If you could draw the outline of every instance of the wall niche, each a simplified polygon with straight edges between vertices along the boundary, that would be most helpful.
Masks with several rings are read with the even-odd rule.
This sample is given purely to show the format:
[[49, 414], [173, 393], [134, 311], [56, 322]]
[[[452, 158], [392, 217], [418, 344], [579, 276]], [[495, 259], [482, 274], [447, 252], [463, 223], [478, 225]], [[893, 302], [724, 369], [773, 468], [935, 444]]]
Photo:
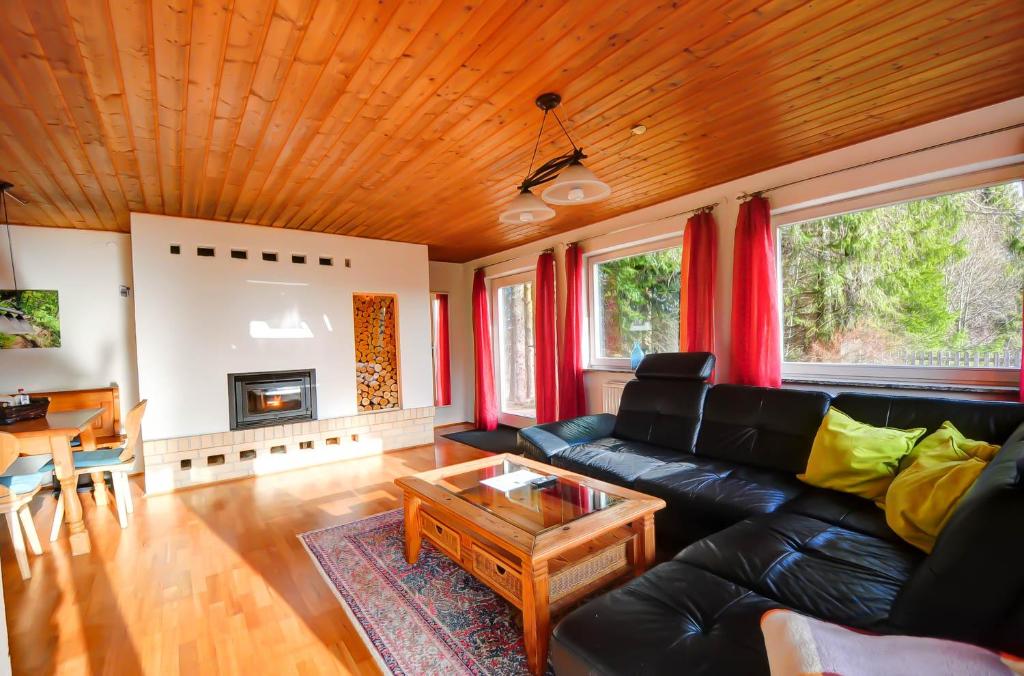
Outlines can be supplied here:
[[397, 311], [397, 297], [391, 294], [354, 294], [353, 299], [356, 364], [356, 395], [358, 412], [368, 412], [400, 408], [401, 404], [398, 353]]

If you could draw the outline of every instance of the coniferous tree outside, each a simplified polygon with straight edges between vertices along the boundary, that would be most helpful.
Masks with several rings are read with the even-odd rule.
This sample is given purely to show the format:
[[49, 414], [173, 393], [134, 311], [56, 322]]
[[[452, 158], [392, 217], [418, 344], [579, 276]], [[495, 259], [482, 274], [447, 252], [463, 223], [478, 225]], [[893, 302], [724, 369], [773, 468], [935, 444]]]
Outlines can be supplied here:
[[1022, 291], [1024, 287], [1024, 200], [1020, 181], [826, 218], [780, 228], [783, 285], [784, 343], [786, 361], [870, 364], [910, 364], [944, 366], [1020, 366]]

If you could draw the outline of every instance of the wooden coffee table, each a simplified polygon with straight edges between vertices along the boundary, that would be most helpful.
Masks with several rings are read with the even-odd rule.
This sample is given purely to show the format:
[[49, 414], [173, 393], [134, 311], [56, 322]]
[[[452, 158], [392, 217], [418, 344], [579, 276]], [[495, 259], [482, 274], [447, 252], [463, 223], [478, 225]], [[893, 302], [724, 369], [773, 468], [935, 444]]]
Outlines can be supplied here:
[[[627, 576], [640, 574], [654, 562], [654, 512], [665, 507], [664, 500], [513, 455], [503, 454], [395, 479], [404, 494], [405, 556], [410, 565], [417, 561], [423, 535], [454, 561], [522, 611], [525, 646], [530, 672], [541, 675], [545, 668], [552, 616], [581, 598]], [[555, 486], [539, 489], [527, 486], [504, 492], [481, 482], [521, 470], [559, 477]]]

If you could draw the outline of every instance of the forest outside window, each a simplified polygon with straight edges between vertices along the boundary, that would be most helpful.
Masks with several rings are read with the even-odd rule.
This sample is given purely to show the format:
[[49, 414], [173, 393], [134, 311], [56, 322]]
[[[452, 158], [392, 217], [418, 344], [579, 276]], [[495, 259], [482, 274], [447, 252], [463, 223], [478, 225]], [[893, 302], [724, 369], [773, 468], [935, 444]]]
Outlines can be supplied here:
[[681, 246], [669, 246], [662, 242], [587, 257], [590, 277], [590, 366], [596, 368], [629, 368], [631, 355], [638, 346], [645, 354], [678, 351]]
[[1015, 385], [1021, 362], [1022, 292], [1024, 285], [1024, 197], [1020, 180], [783, 226], [779, 228], [784, 340], [784, 376], [791, 379], [856, 380], [892, 383], [932, 383], [1004, 386]]

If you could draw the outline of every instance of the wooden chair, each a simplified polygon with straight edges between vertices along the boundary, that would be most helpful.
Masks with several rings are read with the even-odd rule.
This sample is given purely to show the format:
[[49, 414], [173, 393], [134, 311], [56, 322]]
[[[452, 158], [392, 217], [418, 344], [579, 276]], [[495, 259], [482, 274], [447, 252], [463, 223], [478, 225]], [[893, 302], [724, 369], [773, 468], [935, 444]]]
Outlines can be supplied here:
[[[127, 413], [125, 428], [125, 445], [121, 448], [76, 452], [74, 456], [76, 477], [86, 473], [93, 474], [94, 482], [101, 480], [104, 472], [111, 473], [119, 521], [121, 528], [127, 528], [127, 515], [134, 511], [128, 478], [128, 474], [133, 468], [135, 449], [140, 438], [142, 418], [148, 401], [143, 399]], [[51, 542], [57, 540], [64, 514], [64, 496], [62, 492], [58, 500], [50, 535]], [[53, 471], [52, 463], [48, 463], [39, 471]], [[96, 490], [105, 490], [105, 486], [97, 485]]]
[[[38, 491], [45, 475], [41, 471], [34, 474], [0, 476], [0, 511], [5, 515], [20, 572], [23, 579], [29, 579], [31, 575], [27, 556], [25, 538], [34, 555], [42, 555], [42, 550], [29, 508], [29, 504]], [[0, 471], [6, 471], [19, 455], [18, 439], [11, 434], [0, 431]]]

